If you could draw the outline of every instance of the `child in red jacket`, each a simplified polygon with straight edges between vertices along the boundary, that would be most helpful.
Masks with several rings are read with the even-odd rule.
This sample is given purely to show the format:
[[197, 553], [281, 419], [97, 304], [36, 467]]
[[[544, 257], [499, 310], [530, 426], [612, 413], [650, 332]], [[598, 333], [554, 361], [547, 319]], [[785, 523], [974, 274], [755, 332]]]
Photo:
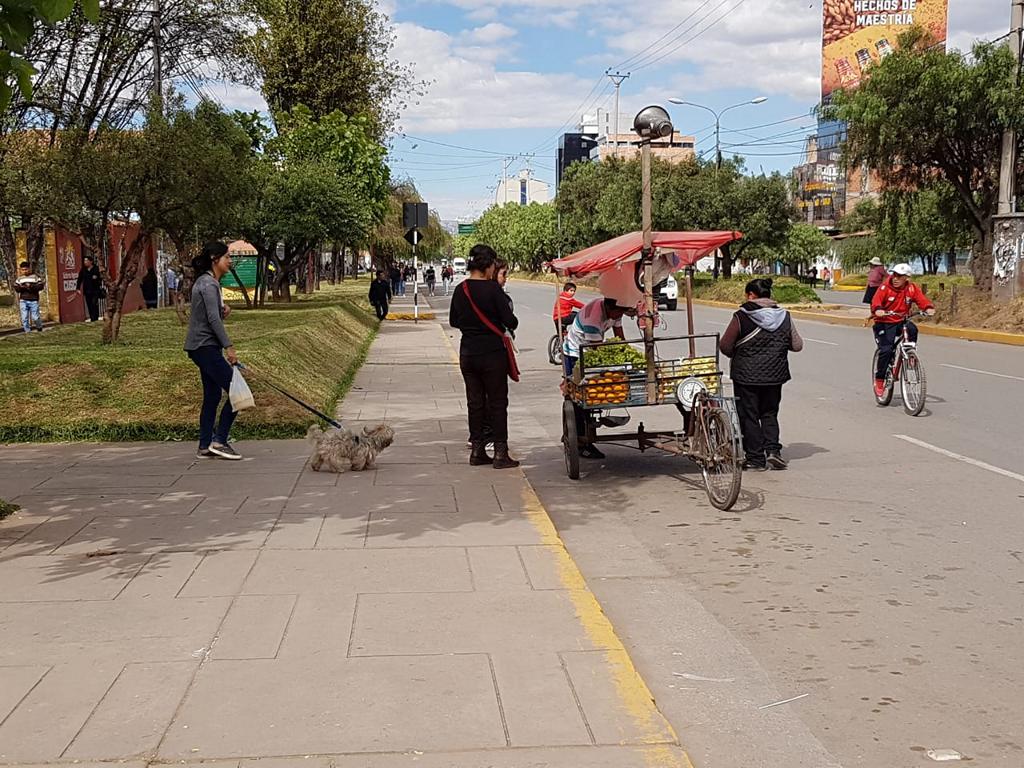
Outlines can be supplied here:
[[577, 288], [576, 284], [567, 281], [555, 302], [552, 315], [555, 325], [556, 334], [559, 334], [559, 324], [563, 327], [568, 327], [571, 323], [577, 311], [586, 305], [581, 301], [574, 298]]
[[930, 315], [935, 315], [934, 306], [921, 289], [910, 280], [911, 268], [907, 263], [901, 263], [893, 267], [891, 275], [879, 288], [872, 299], [871, 307], [874, 324], [874, 336], [879, 349], [878, 366], [875, 372], [875, 394], [881, 398], [885, 392], [885, 377], [895, 349], [896, 340], [900, 336], [902, 325], [906, 324], [909, 340], [916, 343], [918, 335], [918, 328], [909, 318], [913, 304]]

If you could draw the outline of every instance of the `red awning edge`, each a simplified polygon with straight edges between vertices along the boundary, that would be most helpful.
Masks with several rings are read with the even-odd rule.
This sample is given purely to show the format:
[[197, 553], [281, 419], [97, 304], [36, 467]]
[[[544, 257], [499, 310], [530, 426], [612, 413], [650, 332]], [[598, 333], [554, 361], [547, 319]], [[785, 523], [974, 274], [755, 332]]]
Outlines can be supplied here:
[[[554, 260], [551, 265], [560, 274], [567, 277], [581, 277], [604, 272], [638, 255], [643, 248], [642, 232], [632, 232], [585, 249], [563, 258]], [[653, 247], [675, 252], [679, 258], [681, 267], [691, 266], [699, 260], [724, 245], [742, 238], [742, 233], [735, 231], [698, 231], [694, 232], [652, 232]]]

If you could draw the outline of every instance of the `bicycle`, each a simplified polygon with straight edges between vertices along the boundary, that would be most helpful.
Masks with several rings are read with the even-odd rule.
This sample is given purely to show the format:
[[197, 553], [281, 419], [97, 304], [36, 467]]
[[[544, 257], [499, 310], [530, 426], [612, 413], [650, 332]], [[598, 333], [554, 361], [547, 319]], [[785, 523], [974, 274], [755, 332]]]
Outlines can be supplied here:
[[[901, 339], [896, 345], [892, 359], [886, 372], [885, 387], [881, 396], [873, 392], [878, 405], [884, 407], [890, 405], [893, 395], [895, 382], [899, 379], [904, 411], [911, 416], [918, 416], [923, 409], [926, 401], [927, 387], [925, 371], [918, 355], [916, 342], [910, 341], [906, 323], [913, 317], [925, 316], [924, 311], [907, 316], [901, 324]], [[872, 362], [872, 385], [874, 384], [880, 350], [876, 348]], [[890, 316], [899, 314], [889, 312]]]
[[[553, 365], [561, 366], [563, 363], [563, 354], [562, 347], [564, 336], [568, 329], [568, 325], [575, 319], [577, 312], [573, 311], [566, 320], [567, 322], [563, 324], [561, 333], [557, 331], [549, 340], [547, 347], [549, 362]], [[562, 322], [555, 320], [557, 328], [557, 323]]]

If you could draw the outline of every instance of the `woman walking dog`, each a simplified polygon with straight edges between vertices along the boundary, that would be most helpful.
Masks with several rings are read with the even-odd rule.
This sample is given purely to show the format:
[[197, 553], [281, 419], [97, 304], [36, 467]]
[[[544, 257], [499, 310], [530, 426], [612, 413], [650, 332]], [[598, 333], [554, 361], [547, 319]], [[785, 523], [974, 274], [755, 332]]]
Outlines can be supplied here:
[[216, 456], [227, 460], [238, 460], [243, 457], [229, 444], [229, 433], [236, 414], [227, 399], [217, 421], [217, 409], [223, 394], [229, 391], [233, 374], [232, 366], [237, 363], [237, 355], [223, 323], [230, 313], [230, 308], [223, 303], [219, 279], [230, 271], [231, 263], [226, 244], [219, 242], [209, 242], [191, 262], [196, 279], [192, 289], [190, 318], [184, 349], [199, 369], [203, 388], [203, 396], [199, 424], [199, 444], [197, 456], [202, 457]]

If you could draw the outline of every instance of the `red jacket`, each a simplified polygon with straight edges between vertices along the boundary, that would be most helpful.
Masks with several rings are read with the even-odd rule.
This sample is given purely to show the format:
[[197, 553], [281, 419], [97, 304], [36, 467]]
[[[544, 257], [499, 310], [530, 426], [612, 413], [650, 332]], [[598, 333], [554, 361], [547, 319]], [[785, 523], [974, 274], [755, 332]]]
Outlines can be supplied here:
[[[875, 294], [871, 304], [871, 312], [875, 322], [888, 324], [901, 322], [909, 316], [912, 304], [916, 304], [921, 310], [927, 310], [933, 308], [933, 304], [918, 286], [908, 280], [902, 289], [897, 290], [892, 284], [891, 275], [879, 288]], [[893, 312], [898, 314], [884, 317], [875, 317], [875, 312], [880, 309]]]
[[575, 298], [574, 296], [563, 291], [559, 296], [554, 305], [552, 316], [556, 321], [570, 316], [574, 309], [582, 309], [585, 305], [583, 302]]

